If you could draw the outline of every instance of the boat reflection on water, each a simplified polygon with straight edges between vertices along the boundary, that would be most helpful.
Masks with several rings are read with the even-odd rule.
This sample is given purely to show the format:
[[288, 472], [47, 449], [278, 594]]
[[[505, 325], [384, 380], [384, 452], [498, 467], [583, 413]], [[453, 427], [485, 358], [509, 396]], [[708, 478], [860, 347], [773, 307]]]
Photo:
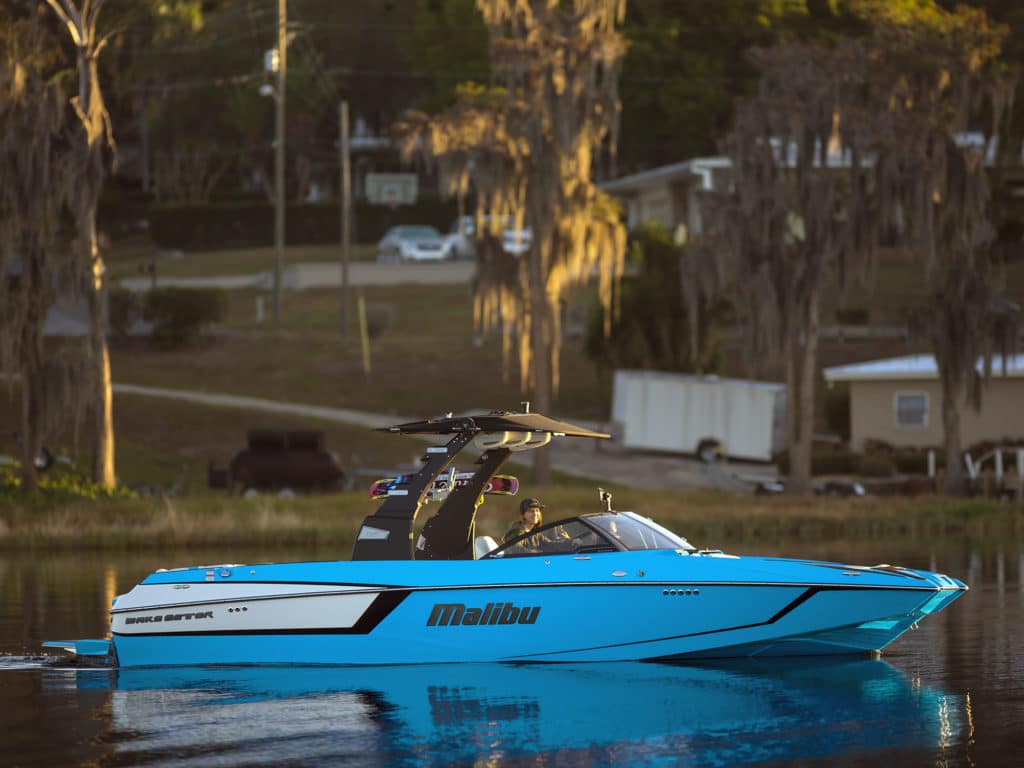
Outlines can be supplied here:
[[890, 750], [940, 751], [958, 740], [963, 719], [959, 700], [913, 681], [882, 660], [806, 660], [720, 663], [711, 666], [677, 666], [637, 663], [572, 665], [461, 665], [397, 667], [257, 667], [47, 671], [44, 678], [51, 687], [111, 688], [112, 742], [122, 753], [237, 763], [348, 762], [359, 764], [487, 763], [650, 764], [727, 765], [801, 759], [855, 757]]

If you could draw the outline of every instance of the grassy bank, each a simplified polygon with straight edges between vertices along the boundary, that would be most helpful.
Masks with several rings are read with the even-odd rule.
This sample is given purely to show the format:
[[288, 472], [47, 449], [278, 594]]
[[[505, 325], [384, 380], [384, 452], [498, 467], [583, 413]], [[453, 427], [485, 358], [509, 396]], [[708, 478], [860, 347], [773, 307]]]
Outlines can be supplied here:
[[[255, 292], [233, 292], [225, 327], [231, 333], [212, 338], [196, 346], [174, 350], [157, 350], [143, 340], [133, 340], [111, 347], [113, 379], [142, 385], [211, 391], [419, 417], [472, 408], [513, 408], [523, 399], [516, 365], [503, 372], [500, 339], [492, 336], [478, 343], [474, 341], [470, 288], [464, 285], [368, 287], [361, 292], [381, 319], [379, 331], [371, 343], [372, 371], [368, 377], [363, 372], [359, 335], [353, 331], [346, 340], [339, 337], [338, 290], [323, 289], [284, 294], [281, 326], [275, 329], [255, 324]], [[584, 355], [581, 340], [573, 338], [564, 350], [560, 393], [552, 411], [566, 417], [605, 419], [610, 411], [611, 377], [597, 371]]]
[[[376, 507], [361, 491], [328, 496], [285, 500], [272, 497], [244, 499], [210, 495], [176, 499], [150, 497], [64, 503], [48, 508], [37, 503], [30, 506], [17, 497], [0, 497], [0, 550], [87, 548], [126, 549], [163, 549], [175, 547], [300, 546], [315, 548], [329, 546], [340, 554], [349, 552], [358, 523]], [[1024, 511], [1020, 507], [979, 500], [944, 500], [935, 498], [838, 500], [736, 497], [707, 492], [680, 494], [628, 490], [618, 493], [615, 506], [645, 514], [681, 533], [699, 547], [750, 543], [761, 549], [797, 540], [805, 542], [904, 539], [919, 541], [950, 539], [965, 542], [1024, 543]], [[548, 506], [547, 520], [599, 509], [593, 489], [584, 487], [536, 488]], [[515, 518], [517, 498], [489, 498], [478, 515], [479, 532], [499, 536]], [[437, 508], [429, 505], [421, 517], [425, 520]]]

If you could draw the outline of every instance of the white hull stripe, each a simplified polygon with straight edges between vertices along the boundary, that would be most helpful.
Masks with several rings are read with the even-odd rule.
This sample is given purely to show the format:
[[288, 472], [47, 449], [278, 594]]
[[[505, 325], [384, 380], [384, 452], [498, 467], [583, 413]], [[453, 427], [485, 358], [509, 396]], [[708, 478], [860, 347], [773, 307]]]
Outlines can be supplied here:
[[286, 597], [253, 605], [247, 601], [190, 606], [186, 611], [179, 609], [139, 610], [113, 616], [111, 629], [114, 636], [142, 636], [285, 634], [368, 634], [405, 599], [407, 592], [394, 590], [385, 594], [369, 593], [319, 596], [299, 602], [292, 597]]
[[381, 590], [363, 586], [347, 585], [282, 583], [272, 582], [200, 582], [194, 583], [159, 584], [140, 584], [127, 593], [118, 597], [116, 605], [110, 610], [112, 614], [141, 610], [158, 610], [241, 600], [249, 601], [290, 597], [360, 594], [375, 594]]

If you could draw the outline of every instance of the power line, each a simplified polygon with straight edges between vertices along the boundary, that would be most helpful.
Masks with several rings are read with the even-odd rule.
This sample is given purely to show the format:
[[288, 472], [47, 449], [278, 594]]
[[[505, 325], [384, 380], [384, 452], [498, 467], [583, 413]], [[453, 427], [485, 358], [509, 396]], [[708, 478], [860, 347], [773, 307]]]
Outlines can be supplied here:
[[[268, 36], [273, 32], [273, 25], [262, 28], [241, 32], [225, 37], [189, 45], [171, 46], [137, 51], [134, 55], [145, 57], [173, 56], [207, 50], [223, 48], [226, 43], [235, 42], [264, 34]], [[217, 57], [226, 57], [233, 52], [215, 51]]]
[[171, 82], [158, 84], [149, 84], [127, 88], [125, 92], [144, 93], [162, 93], [191, 91], [214, 87], [221, 87], [246, 83], [264, 78], [266, 73], [262, 71], [200, 80]]

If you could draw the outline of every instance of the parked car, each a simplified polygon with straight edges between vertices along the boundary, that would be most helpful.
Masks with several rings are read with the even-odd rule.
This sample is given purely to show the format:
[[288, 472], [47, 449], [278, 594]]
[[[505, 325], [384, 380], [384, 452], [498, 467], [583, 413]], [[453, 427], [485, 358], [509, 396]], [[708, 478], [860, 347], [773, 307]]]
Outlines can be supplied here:
[[254, 429], [247, 432], [247, 447], [236, 454], [226, 470], [218, 469], [211, 464], [208, 470], [208, 482], [211, 487], [225, 487], [231, 492], [247, 493], [262, 491], [270, 491], [285, 495], [299, 491], [325, 491], [340, 490], [346, 476], [335, 454], [325, 448], [323, 432], [314, 430]]
[[471, 216], [461, 216], [454, 221], [448, 233], [445, 237], [445, 245], [448, 257], [457, 260], [466, 260], [474, 258], [475, 252], [474, 244], [475, 228], [475, 218]]
[[[822, 482], [814, 482], [812, 488], [815, 495], [831, 497], [847, 498], [853, 496], [863, 496], [867, 495], [865, 488], [859, 482], [847, 480], [830, 480]], [[757, 484], [754, 489], [755, 495], [768, 495], [785, 493], [785, 482], [779, 478], [774, 480], [765, 480]]]
[[377, 248], [377, 260], [381, 263], [420, 262], [427, 261], [440, 261], [448, 256], [448, 249], [444, 238], [434, 227], [401, 225], [390, 228], [379, 242]]
[[[458, 259], [472, 259], [475, 255], [476, 221], [474, 216], [462, 216], [454, 221], [449, 232], [445, 237], [445, 242], [449, 258]], [[532, 240], [532, 231], [528, 226], [517, 230], [511, 217], [503, 217], [502, 247], [505, 252], [517, 256], [521, 255], [529, 251]]]

